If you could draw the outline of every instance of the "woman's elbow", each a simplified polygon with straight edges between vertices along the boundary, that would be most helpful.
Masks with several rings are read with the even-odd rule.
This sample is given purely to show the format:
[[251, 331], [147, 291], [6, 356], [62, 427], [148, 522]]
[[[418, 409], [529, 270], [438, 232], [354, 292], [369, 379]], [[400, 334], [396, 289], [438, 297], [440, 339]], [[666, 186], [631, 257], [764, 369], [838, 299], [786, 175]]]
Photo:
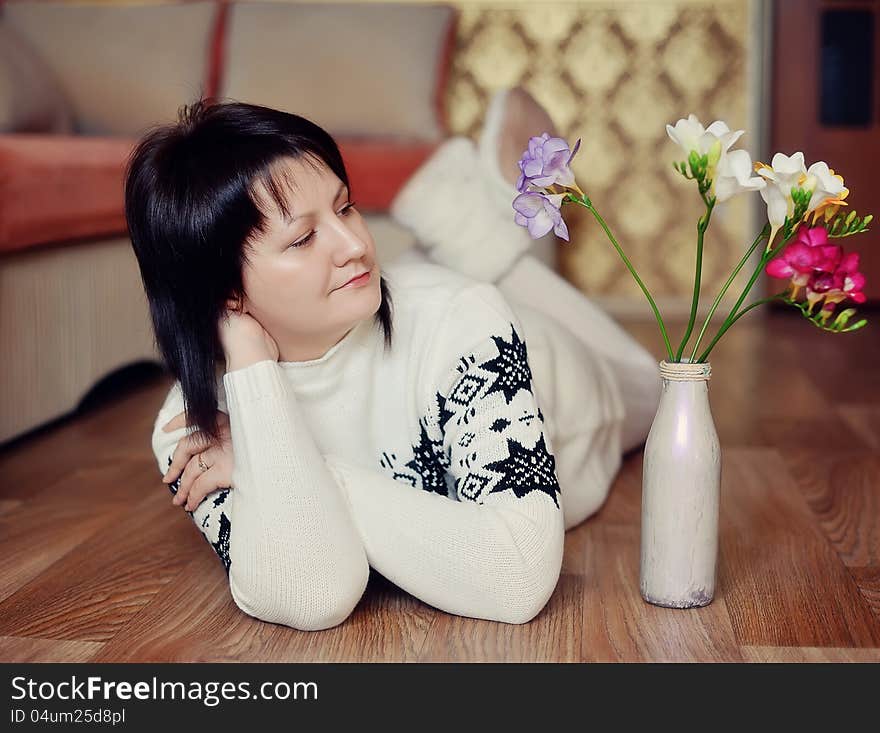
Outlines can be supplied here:
[[[561, 513], [553, 514], [553, 525], [541, 531], [528, 544], [519, 543], [517, 547], [521, 560], [514, 572], [501, 572], [497, 574], [504, 579], [499, 588], [500, 597], [497, 606], [503, 610], [497, 620], [513, 624], [521, 624], [529, 622], [539, 614], [547, 604], [555, 591], [561, 573], [564, 551], [565, 532]], [[523, 552], [523, 546], [532, 547], [532, 552]]]
[[524, 624], [534, 619], [546, 606], [556, 589], [561, 572], [562, 554], [555, 549], [533, 562], [525, 562], [514, 572], [498, 573], [495, 578], [495, 592], [489, 597], [494, 597], [493, 612], [483, 617], [501, 622], [513, 624]]
[[510, 588], [510, 592], [504, 602], [498, 615], [497, 621], [512, 624], [524, 624], [533, 620], [546, 606], [553, 594], [558, 583], [559, 573], [547, 577], [539, 578], [533, 578], [531, 582], [525, 585], [521, 584], [515, 584]]
[[325, 582], [315, 583], [315, 592], [296, 591], [291, 593], [278, 592], [284, 588], [284, 583], [278, 583], [267, 591], [239, 583], [230, 572], [230, 592], [237, 606], [245, 613], [261, 621], [280, 624], [304, 631], [313, 631], [329, 629], [340, 624], [350, 616], [358, 604], [366, 588], [369, 578], [369, 565], [365, 562], [350, 578], [341, 579], [328, 588]]

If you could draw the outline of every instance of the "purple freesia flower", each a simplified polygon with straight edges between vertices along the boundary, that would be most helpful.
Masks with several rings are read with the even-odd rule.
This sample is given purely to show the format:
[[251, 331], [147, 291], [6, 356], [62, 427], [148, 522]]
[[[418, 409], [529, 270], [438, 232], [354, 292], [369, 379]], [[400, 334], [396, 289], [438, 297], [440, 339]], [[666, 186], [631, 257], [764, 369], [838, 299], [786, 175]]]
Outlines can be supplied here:
[[556, 184], [565, 187], [573, 187], [575, 183], [574, 175], [569, 166], [580, 145], [580, 139], [578, 139], [573, 149], [569, 149], [568, 143], [564, 139], [557, 137], [551, 137], [545, 132], [540, 136], [534, 136], [530, 138], [527, 149], [518, 163], [521, 173], [517, 182], [517, 189], [522, 193], [528, 193], [530, 185], [539, 188], [543, 188]]
[[560, 211], [561, 204], [567, 194], [545, 194], [534, 192], [527, 192], [519, 195], [514, 199], [512, 205], [516, 212], [514, 221], [519, 225], [527, 227], [531, 237], [536, 239], [542, 237], [552, 229], [556, 235], [569, 242], [568, 230]]

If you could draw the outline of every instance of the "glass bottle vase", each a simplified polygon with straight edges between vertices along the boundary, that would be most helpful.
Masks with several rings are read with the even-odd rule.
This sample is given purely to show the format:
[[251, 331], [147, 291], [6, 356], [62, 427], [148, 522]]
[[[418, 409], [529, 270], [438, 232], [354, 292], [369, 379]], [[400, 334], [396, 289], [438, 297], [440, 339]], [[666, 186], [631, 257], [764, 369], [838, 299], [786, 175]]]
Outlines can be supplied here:
[[676, 608], [703, 607], [712, 601], [715, 591], [721, 470], [721, 450], [709, 403], [708, 384], [712, 369], [709, 363], [672, 363], [660, 361], [662, 389], [658, 408], [645, 444], [643, 470], [640, 561], [640, 591], [644, 600], [654, 605]]

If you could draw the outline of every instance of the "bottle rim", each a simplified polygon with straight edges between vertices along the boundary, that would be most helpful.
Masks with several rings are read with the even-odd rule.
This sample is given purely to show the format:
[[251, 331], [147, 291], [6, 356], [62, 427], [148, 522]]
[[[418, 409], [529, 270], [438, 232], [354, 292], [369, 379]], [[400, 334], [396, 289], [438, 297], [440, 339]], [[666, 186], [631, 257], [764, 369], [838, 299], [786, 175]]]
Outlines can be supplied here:
[[704, 363], [670, 362], [663, 360], [659, 362], [660, 375], [663, 379], [673, 381], [708, 381], [711, 376], [711, 363], [707, 362]]

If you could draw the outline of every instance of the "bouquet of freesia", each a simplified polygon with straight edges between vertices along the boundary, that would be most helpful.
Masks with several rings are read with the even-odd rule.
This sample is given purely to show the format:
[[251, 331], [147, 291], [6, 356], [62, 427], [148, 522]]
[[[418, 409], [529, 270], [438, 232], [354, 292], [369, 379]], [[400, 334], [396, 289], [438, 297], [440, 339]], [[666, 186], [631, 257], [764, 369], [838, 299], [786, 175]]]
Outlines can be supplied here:
[[[802, 151], [789, 156], [776, 152], [770, 165], [752, 161], [747, 150], [730, 150], [744, 131], [731, 131], [723, 121], [715, 121], [706, 129], [693, 114], [666, 127], [669, 137], [684, 150], [686, 160], [672, 164], [686, 179], [695, 181], [706, 210], [697, 223], [696, 272], [688, 329], [674, 352], [665, 325], [653, 298], [588, 196], [577, 185], [570, 165], [581, 144], [580, 138], [571, 149], [565, 140], [545, 133], [531, 138], [519, 162], [518, 196], [514, 200], [515, 220], [537, 239], [552, 230], [568, 242], [568, 230], [560, 212], [563, 204], [576, 203], [590, 210], [649, 301], [665, 342], [668, 362], [704, 363], [718, 340], [744, 314], [767, 301], [780, 300], [797, 308], [816, 327], [834, 333], [858, 330], [867, 324], [864, 319], [848, 324], [856, 310], [848, 307], [834, 314], [837, 304], [847, 299], [863, 304], [865, 277], [859, 270], [859, 254], [844, 252], [843, 247], [830, 241], [866, 231], [873, 216], [858, 217], [856, 211], [842, 212], [848, 192], [841, 177], [820, 160], [806, 168]], [[693, 331], [699, 298], [704, 237], [714, 208], [740, 193], [759, 191], [767, 206], [768, 219], [715, 298], [693, 346], [690, 358], [681, 358]], [[767, 243], [756, 269], [713, 338], [700, 353], [699, 349], [712, 316], [736, 276], [763, 241]], [[739, 309], [762, 270], [774, 277], [791, 278], [786, 290]], [[804, 300], [798, 300], [803, 288]]]

